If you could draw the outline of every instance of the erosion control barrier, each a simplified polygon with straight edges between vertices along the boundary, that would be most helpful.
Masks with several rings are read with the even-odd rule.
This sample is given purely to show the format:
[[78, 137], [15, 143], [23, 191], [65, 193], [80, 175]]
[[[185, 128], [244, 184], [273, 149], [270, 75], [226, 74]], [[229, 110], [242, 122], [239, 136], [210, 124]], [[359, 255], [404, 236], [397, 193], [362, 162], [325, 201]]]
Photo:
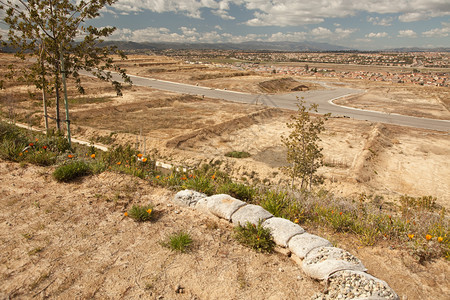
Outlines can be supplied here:
[[361, 261], [347, 251], [333, 246], [329, 241], [321, 237], [308, 233], [300, 226], [286, 219], [277, 218], [258, 205], [249, 204], [225, 194], [214, 195], [209, 197], [205, 194], [190, 190], [184, 190], [177, 193], [173, 198], [173, 202], [178, 205], [191, 208], [226, 220], [236, 225], [244, 225], [248, 222], [256, 225], [261, 220], [264, 227], [270, 229], [274, 240], [277, 245], [288, 250], [282, 252], [289, 254], [301, 267], [305, 273], [313, 279], [322, 280], [326, 286], [325, 292], [314, 295], [311, 299], [352, 299], [356, 300], [385, 299], [399, 300], [398, 294], [385, 282], [367, 273], [367, 270]]

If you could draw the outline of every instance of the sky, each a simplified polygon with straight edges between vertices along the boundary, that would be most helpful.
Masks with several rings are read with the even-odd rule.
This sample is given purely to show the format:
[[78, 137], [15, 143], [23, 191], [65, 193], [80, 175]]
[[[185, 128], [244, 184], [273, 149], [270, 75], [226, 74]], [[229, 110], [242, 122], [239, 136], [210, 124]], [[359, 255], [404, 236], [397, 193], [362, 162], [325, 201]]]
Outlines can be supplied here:
[[114, 5], [106, 7], [101, 11], [101, 16], [89, 22], [97, 27], [112, 26], [118, 28], [108, 40], [116, 40], [140, 42], [203, 42], [207, 43], [226, 42], [267, 41], [273, 42], [284, 41], [300, 42], [304, 41], [323, 42], [363, 50], [378, 50], [403, 47], [450, 47], [450, 0], [442, 0], [293, 0], [118, 0]]

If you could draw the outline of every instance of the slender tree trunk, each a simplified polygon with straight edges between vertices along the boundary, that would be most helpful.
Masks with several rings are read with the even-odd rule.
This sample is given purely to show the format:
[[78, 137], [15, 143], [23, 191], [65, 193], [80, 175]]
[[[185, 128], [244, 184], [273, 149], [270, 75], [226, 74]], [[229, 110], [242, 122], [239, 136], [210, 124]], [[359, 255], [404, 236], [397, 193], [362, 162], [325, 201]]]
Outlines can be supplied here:
[[46, 102], [47, 104], [46, 93], [46, 89], [45, 74], [44, 61], [43, 59], [44, 47], [45, 46], [41, 45], [41, 52], [40, 57], [41, 61], [42, 77], [42, 93], [43, 103], [44, 117], [46, 133], [48, 134], [48, 120], [47, 107]]
[[66, 76], [64, 63], [64, 59], [62, 49], [61, 51], [61, 67], [63, 86], [64, 95], [65, 109], [66, 114], [67, 132], [67, 136], [69, 144], [70, 147], [71, 145], [71, 141], [70, 122], [69, 116], [68, 99], [67, 95]]

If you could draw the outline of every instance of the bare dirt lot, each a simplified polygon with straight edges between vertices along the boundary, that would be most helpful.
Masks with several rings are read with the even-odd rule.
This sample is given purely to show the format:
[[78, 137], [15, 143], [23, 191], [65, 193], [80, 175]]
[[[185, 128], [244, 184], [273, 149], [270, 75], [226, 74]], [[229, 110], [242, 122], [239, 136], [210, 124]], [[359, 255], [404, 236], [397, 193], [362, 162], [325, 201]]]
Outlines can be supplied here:
[[[2, 245], [1, 294], [28, 298], [49, 295], [62, 298], [119, 297], [154, 299], [162, 295], [169, 299], [270, 299], [291, 299], [300, 295], [308, 297], [323, 288], [316, 282], [296, 279], [302, 273], [294, 263], [282, 256], [256, 254], [232, 242], [229, 224], [208, 225], [213, 221], [190, 210], [175, 214], [176, 207], [166, 207], [171, 192], [146, 186], [136, 179], [105, 173], [70, 185], [59, 185], [51, 179], [49, 170], [0, 162], [0, 188], [3, 196], [0, 221]], [[73, 89], [69, 90], [73, 134], [79, 138], [107, 145], [130, 144], [142, 148], [144, 136], [147, 150], [158, 149], [163, 161], [190, 166], [215, 162], [238, 180], [258, 184], [283, 184], [288, 181], [278, 168], [285, 165], [285, 153], [280, 137], [288, 133], [286, 123], [293, 112], [256, 105], [248, 105], [159, 91], [141, 87], [125, 87], [124, 97], [117, 97], [107, 85], [86, 77], [86, 96], [78, 97]], [[332, 117], [326, 124], [327, 129], [321, 137], [325, 164], [319, 171], [325, 178], [325, 187], [338, 195], [354, 198], [361, 193], [381, 196], [384, 202], [394, 205], [400, 195], [435, 196], [439, 205], [450, 209], [450, 138], [447, 132], [423, 130]], [[386, 245], [369, 248], [359, 248], [359, 243], [346, 236], [334, 235], [328, 238], [362, 259], [372, 274], [387, 281], [400, 295], [413, 299], [445, 299], [450, 292], [448, 284], [449, 264], [442, 259], [424, 266], [414, 263], [411, 257]], [[437, 88], [402, 85], [377, 86], [364, 81], [348, 80], [328, 81], [366, 89], [367, 93], [358, 98], [344, 99], [342, 103], [358, 107], [449, 120], [448, 91]], [[257, 93], [262, 92], [260, 83], [272, 80], [272, 76], [253, 73], [238, 74], [234, 71], [188, 64], [157, 56], [133, 57], [124, 65], [132, 74], [201, 85]], [[0, 104], [3, 117], [43, 127], [42, 104], [39, 92], [18, 82], [5, 84], [7, 89], [0, 91]], [[157, 243], [169, 232], [187, 227], [197, 241], [192, 254], [175, 254]], [[153, 224], [137, 224], [121, 215], [130, 204], [153, 201], [162, 213], [160, 220]], [[225, 153], [232, 150], [249, 152], [251, 157], [243, 159], [225, 157]], [[21, 64], [9, 55], [0, 55], [0, 65]], [[185, 287], [185, 294], [174, 294], [178, 284]], [[312, 78], [295, 78], [301, 86]], [[49, 111], [54, 116], [54, 105]]]
[[[308, 278], [294, 261], [281, 254], [261, 254], [237, 244], [232, 237], [232, 226], [228, 223], [186, 208], [181, 208], [170, 203], [173, 192], [149, 186], [147, 182], [130, 176], [107, 172], [68, 184], [57, 183], [51, 176], [52, 169], [0, 161], [0, 281], [0, 297], [6, 299], [50, 298], [55, 299], [117, 299], [122, 298], [137, 299], [307, 299], [325, 288], [322, 284]], [[386, 281], [404, 299], [445, 299], [449, 292], [448, 279], [449, 263], [441, 259], [424, 265], [417, 264], [404, 250], [396, 250], [385, 245], [373, 247], [361, 247], [354, 237], [336, 234], [328, 237], [337, 246], [346, 249], [361, 259], [372, 275]], [[185, 229], [194, 239], [193, 249], [187, 253], [176, 253], [162, 246], [161, 242], [170, 234]], [[150, 223], [137, 223], [123, 215], [133, 204], [145, 205], [153, 202], [158, 218]], [[183, 287], [183, 293], [176, 293], [178, 286]]]

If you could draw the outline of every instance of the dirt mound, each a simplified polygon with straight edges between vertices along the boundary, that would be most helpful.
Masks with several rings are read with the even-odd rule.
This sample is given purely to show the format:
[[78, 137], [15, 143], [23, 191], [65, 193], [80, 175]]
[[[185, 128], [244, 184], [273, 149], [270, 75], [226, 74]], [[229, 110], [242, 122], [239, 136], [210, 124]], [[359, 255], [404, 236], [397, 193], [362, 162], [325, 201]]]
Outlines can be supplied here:
[[372, 176], [376, 174], [373, 169], [376, 163], [376, 159], [379, 153], [384, 149], [392, 145], [391, 141], [389, 139], [388, 135], [389, 133], [385, 126], [380, 123], [376, 124], [368, 135], [364, 146], [362, 150], [359, 154], [354, 160], [351, 169], [350, 173], [354, 179], [358, 182], [365, 182], [370, 180]]
[[274, 108], [265, 108], [255, 112], [217, 124], [212, 126], [208, 126], [191, 132], [190, 133], [181, 135], [171, 139], [166, 143], [166, 147], [171, 148], [189, 148], [194, 147], [196, 143], [203, 141], [209, 138], [240, 129], [248, 127], [259, 122], [264, 119], [268, 119], [281, 114], [281, 110]]
[[266, 81], [261, 82], [258, 84], [262, 91], [268, 93], [290, 92], [293, 91], [305, 91], [310, 89], [305, 85], [301, 85], [298, 81], [290, 77], [285, 78], [277, 79]]

